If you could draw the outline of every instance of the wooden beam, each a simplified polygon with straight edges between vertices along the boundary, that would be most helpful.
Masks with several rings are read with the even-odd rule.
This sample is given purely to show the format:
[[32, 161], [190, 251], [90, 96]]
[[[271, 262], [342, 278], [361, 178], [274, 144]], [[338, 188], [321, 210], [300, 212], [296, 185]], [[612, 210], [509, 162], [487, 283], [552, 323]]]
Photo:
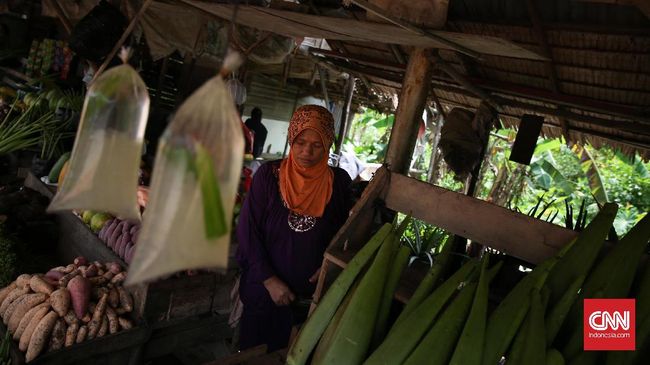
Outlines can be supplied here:
[[404, 72], [406, 68], [406, 64], [401, 64], [393, 63], [362, 56], [356, 55], [352, 55], [344, 54], [337, 52], [314, 48], [310, 48], [309, 52], [314, 55], [321, 55], [329, 58], [340, 59], [351, 61], [358, 63], [382, 69], [398, 72]]
[[524, 260], [536, 264], [554, 255], [556, 251], [577, 236], [575, 232], [484, 201], [409, 178], [396, 173], [391, 173], [390, 184], [385, 200], [388, 208], [409, 214], [428, 223]]
[[[342, 144], [347, 136], [349, 130], [350, 108], [355, 88], [355, 78], [350, 74], [348, 82], [346, 93], [345, 103], [343, 109], [340, 121], [340, 125], [338, 133], [338, 137], [335, 144], [335, 149], [334, 153], [340, 156], [341, 148]], [[338, 167], [338, 161], [337, 164]]]
[[406, 64], [406, 59], [405, 59], [399, 46], [394, 44], [390, 44], [389, 46], [394, 55], [396, 60], [401, 64]]
[[394, 123], [386, 155], [386, 163], [391, 171], [402, 173], [407, 173], [410, 161], [416, 141], [417, 134], [429, 90], [432, 66], [429, 59], [430, 53], [427, 49], [416, 48], [411, 52], [402, 87]]
[[465, 54], [474, 58], [480, 58], [480, 54], [461, 45], [438, 36], [425, 29], [420, 28], [389, 14], [384, 10], [364, 0], [349, 0], [354, 4], [404, 29], [419, 35], [429, 38], [446, 45], [452, 49]]

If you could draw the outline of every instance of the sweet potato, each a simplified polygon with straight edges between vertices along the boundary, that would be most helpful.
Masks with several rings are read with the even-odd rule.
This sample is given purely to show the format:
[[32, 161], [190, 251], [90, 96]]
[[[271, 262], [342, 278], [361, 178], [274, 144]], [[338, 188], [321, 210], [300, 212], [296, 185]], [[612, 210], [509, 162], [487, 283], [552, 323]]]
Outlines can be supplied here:
[[88, 262], [86, 258], [82, 256], [78, 256], [80, 257], [76, 257], [73, 262], [77, 267], [81, 266], [85, 266], [88, 265]]
[[34, 294], [28, 294], [22, 297], [20, 302], [13, 311], [13, 313], [9, 314], [9, 310], [7, 311], [8, 321], [8, 328], [11, 333], [14, 333], [17, 329], [19, 325], [21, 320], [26, 314], [29, 310], [45, 301], [47, 298], [47, 294], [39, 293]]
[[78, 323], [80, 320], [75, 314], [73, 309], [69, 309], [68, 311], [63, 318], [68, 325], [70, 325], [74, 323]]
[[119, 293], [117, 288], [111, 288], [109, 292], [108, 300], [109, 306], [113, 308], [117, 308], [120, 304]]
[[87, 266], [87, 268], [83, 274], [86, 278], [91, 278], [97, 276], [98, 270], [98, 268], [93, 264], [91, 264]]
[[50, 312], [49, 307], [43, 307], [38, 310], [31, 319], [29, 323], [23, 332], [20, 337], [19, 345], [19, 349], [23, 352], [27, 350], [30, 341], [35, 329], [40, 322], [45, 316], [46, 314], [55, 312]]
[[68, 312], [70, 308], [71, 300], [71, 296], [70, 291], [66, 288], [60, 288], [52, 293], [50, 297], [51, 305], [53, 309], [60, 317], [64, 317]]
[[94, 261], [91, 263], [99, 269], [97, 270], [104, 270], [105, 272], [105, 266], [102, 262], [98, 261]]
[[3, 323], [8, 324], [9, 321], [15, 311], [24, 301], [30, 294], [23, 294], [17, 298], [10, 304], [2, 315], [2, 317]]
[[103, 294], [109, 292], [109, 289], [105, 287], [100, 287], [94, 286], [92, 290], [92, 299], [100, 299]]
[[129, 242], [126, 247], [125, 252], [124, 259], [127, 264], [130, 264], [132, 260], [135, 246], [134, 246], [132, 242]]
[[127, 313], [128, 313], [125, 308], [121, 307], [117, 307], [119, 308], [115, 308], [115, 311], [118, 316], [123, 315]]
[[115, 274], [110, 271], [106, 271], [102, 276], [106, 278], [109, 281], [113, 278]]
[[32, 291], [36, 292], [37, 293], [51, 294], [54, 290], [53, 286], [44, 281], [39, 275], [33, 275], [30, 280], [29, 285]]
[[93, 312], [92, 318], [88, 326], [88, 339], [94, 339], [100, 329], [104, 316], [107, 304], [108, 297], [108, 293], [105, 293], [100, 299], [97, 304]]
[[102, 239], [102, 241], [108, 245], [108, 242], [119, 225], [120, 222], [119, 219], [114, 219], [111, 223], [109, 227], [107, 229]]
[[65, 338], [64, 346], [67, 347], [71, 346], [76, 343], [77, 334], [79, 330], [79, 324], [77, 323], [73, 323], [68, 325], [66, 333]]
[[124, 232], [118, 241], [114, 250], [118, 255], [121, 258], [125, 257], [124, 256], [124, 251], [127, 244], [130, 240], [130, 234]]
[[111, 280], [111, 283], [115, 284], [119, 284], [126, 280], [126, 276], [127, 276], [126, 272], [122, 271], [114, 276]]
[[102, 337], [106, 335], [108, 331], [108, 319], [106, 314], [105, 314], [102, 320], [100, 328], [97, 334], [97, 338]]
[[63, 272], [67, 274], [73, 272], [78, 267], [74, 264], [70, 264], [66, 266]]
[[105, 236], [108, 229], [112, 223], [113, 223], [114, 219], [110, 219], [105, 223], [100, 231], [99, 230], [98, 237], [101, 239], [99, 240], [105, 241]]
[[82, 322], [86, 324], [90, 322], [92, 317], [90, 313], [86, 313], [81, 319], [81, 323]]
[[83, 325], [79, 327], [79, 328], [75, 342], [78, 344], [81, 343], [86, 340], [88, 331], [88, 329], [86, 325]]
[[57, 279], [53, 279], [49, 277], [45, 276], [42, 276], [41, 279], [42, 279], [53, 288], [56, 289], [59, 285], [59, 280]]
[[123, 287], [119, 286], [117, 289], [119, 294], [120, 302], [120, 306], [126, 310], [127, 312], [131, 312], [133, 309], [133, 298], [132, 298], [130, 293], [126, 291]]
[[59, 281], [59, 286], [62, 287], [67, 287], [68, 283], [75, 277], [79, 275], [79, 271], [78, 269], [74, 269], [74, 270], [64, 275]]
[[120, 274], [118, 273], [122, 272], [122, 269], [120, 264], [116, 262], [111, 262], [107, 264], [107, 269], [115, 275]]
[[117, 315], [113, 309], [110, 306], [106, 308], [106, 313], [108, 320], [108, 329], [110, 334], [113, 334], [119, 331], [119, 324]]
[[30, 280], [32, 275], [28, 274], [22, 274], [17, 277], [15, 282], [16, 282], [17, 287], [22, 288], [23, 288], [28, 285], [29, 285]]
[[13, 291], [17, 286], [15, 281], [11, 283], [6, 287], [0, 290], [0, 303], [2, 303], [4, 301], [11, 291]]
[[35, 314], [43, 308], [49, 309], [49, 301], [46, 300], [45, 302], [38, 305], [30, 309], [20, 320], [19, 324], [17, 328], [13, 334], [13, 340], [19, 341], [22, 335], [31, 321]]
[[60, 349], [64, 346], [66, 338], [67, 328], [66, 324], [62, 319], [58, 319], [52, 331], [48, 348], [48, 351], [55, 351]]
[[124, 233], [128, 233], [133, 225], [135, 224], [134, 222], [126, 221], [125, 220], [125, 224], [122, 227], [122, 232]]
[[118, 322], [120, 326], [123, 330], [127, 330], [133, 328], [133, 324], [132, 323], [129, 319], [122, 317], [118, 317]]
[[18, 286], [10, 292], [6, 297], [0, 306], [0, 316], [4, 317], [4, 314], [9, 306], [18, 298], [26, 294], [30, 291], [29, 286], [24, 286], [22, 287]]
[[86, 313], [91, 293], [91, 285], [89, 281], [82, 276], [76, 276], [71, 279], [67, 286], [70, 293], [72, 306], [78, 318], [83, 318]]
[[96, 287], [100, 286], [104, 286], [105, 284], [109, 282], [105, 277], [101, 276], [96, 276], [88, 279], [91, 284]]
[[121, 221], [112, 233], [107, 242], [107, 244], [110, 248], [114, 250], [115, 248], [116, 243], [118, 242], [118, 238], [122, 235], [122, 228], [126, 223], [125, 221]]
[[26, 362], [29, 362], [38, 356], [42, 351], [46, 345], [46, 342], [53, 330], [59, 316], [55, 312], [51, 311], [44, 316], [34, 330], [29, 342], [25, 358]]
[[66, 272], [66, 267], [62, 266], [58, 266], [58, 267], [53, 268], [49, 271], [57, 271], [65, 274]]

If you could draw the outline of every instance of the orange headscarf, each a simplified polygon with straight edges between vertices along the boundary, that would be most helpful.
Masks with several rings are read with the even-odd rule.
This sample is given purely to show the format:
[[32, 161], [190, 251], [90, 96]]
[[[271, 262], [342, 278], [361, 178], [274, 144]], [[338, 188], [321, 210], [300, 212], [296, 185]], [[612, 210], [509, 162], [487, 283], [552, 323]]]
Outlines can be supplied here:
[[297, 109], [293, 115], [289, 124], [288, 135], [289, 144], [292, 145], [295, 138], [306, 129], [312, 129], [318, 133], [325, 147], [325, 154], [322, 159], [317, 165], [307, 168], [300, 166], [293, 157], [293, 150], [290, 150], [289, 157], [281, 162], [279, 177], [280, 192], [288, 208], [295, 213], [316, 217], [321, 217], [332, 194], [333, 172], [328, 165], [328, 151], [334, 140], [334, 121], [332, 115], [326, 108], [315, 105], [306, 105]]

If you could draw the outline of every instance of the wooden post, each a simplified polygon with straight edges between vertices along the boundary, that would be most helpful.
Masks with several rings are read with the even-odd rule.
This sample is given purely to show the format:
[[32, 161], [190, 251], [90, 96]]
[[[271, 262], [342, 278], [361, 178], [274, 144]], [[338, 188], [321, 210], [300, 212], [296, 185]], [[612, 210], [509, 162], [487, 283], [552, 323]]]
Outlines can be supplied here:
[[345, 103], [341, 117], [340, 125], [338, 133], [338, 137], [335, 144], [335, 149], [334, 154], [339, 155], [341, 151], [341, 147], [343, 142], [347, 136], [349, 129], [350, 110], [355, 87], [355, 78], [350, 74], [348, 89], [346, 91], [346, 98]]
[[442, 126], [444, 120], [441, 113], [438, 116], [434, 122], [433, 119], [433, 114], [431, 110], [427, 107], [427, 112], [431, 121], [431, 124], [435, 123], [434, 125], [430, 125], [433, 135], [432, 146], [432, 150], [430, 162], [427, 177], [427, 181], [433, 184], [437, 183], [437, 172], [438, 166], [440, 161], [438, 151], [438, 147], [440, 139], [440, 134]]
[[414, 48], [410, 55], [399, 98], [399, 102], [386, 156], [386, 162], [390, 170], [399, 173], [407, 173], [411, 157], [416, 141], [419, 125], [428, 94], [431, 76], [432, 66], [429, 60], [430, 51], [423, 48]]

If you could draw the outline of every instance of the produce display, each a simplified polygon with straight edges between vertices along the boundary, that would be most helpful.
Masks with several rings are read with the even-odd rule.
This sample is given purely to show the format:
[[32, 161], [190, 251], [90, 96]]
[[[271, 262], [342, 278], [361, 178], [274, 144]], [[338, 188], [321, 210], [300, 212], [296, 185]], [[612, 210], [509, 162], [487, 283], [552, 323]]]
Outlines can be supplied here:
[[79, 216], [82, 220], [94, 233], [98, 235], [99, 239], [103, 242], [114, 252], [128, 264], [131, 262], [135, 249], [135, 245], [137, 241], [141, 225], [136, 222], [116, 218], [107, 213], [88, 211], [83, 211]]
[[135, 251], [135, 247], [141, 227], [139, 223], [113, 218], [115, 219], [108, 220], [98, 232], [98, 237], [121, 258], [124, 259], [127, 264], [130, 264]]
[[[617, 211], [616, 204], [607, 203], [583, 232], [554, 256], [539, 264], [514, 286], [490, 313], [488, 309], [490, 283], [500, 270], [502, 262], [492, 263], [487, 253], [481, 260], [471, 259], [448, 277], [440, 275], [449, 264], [449, 250], [445, 244], [431, 269], [399, 316], [387, 330], [385, 306], [390, 306], [395, 290], [395, 274], [399, 277], [405, 256], [398, 254], [400, 231], [387, 224], [374, 235], [349, 263], [327, 291], [289, 349], [287, 365], [312, 364], [362, 364], [367, 365], [422, 364], [497, 365], [504, 356], [507, 364], [582, 364], [631, 365], [642, 364], [650, 349], [650, 264], [639, 270], [640, 261], [650, 239], [650, 215], [646, 215], [626, 236], [608, 249], [604, 244]], [[587, 298], [625, 298], [637, 298], [636, 335], [637, 351], [582, 351], [583, 326], [582, 299]]]
[[0, 315], [9, 332], [28, 362], [45, 352], [53, 351], [89, 340], [130, 329], [134, 326], [129, 314], [133, 311], [133, 299], [130, 293], [121, 285], [126, 278], [126, 273], [118, 263], [87, 262], [85, 258], [77, 257], [72, 264], [53, 268], [44, 274], [21, 274], [16, 280], [0, 291]]

